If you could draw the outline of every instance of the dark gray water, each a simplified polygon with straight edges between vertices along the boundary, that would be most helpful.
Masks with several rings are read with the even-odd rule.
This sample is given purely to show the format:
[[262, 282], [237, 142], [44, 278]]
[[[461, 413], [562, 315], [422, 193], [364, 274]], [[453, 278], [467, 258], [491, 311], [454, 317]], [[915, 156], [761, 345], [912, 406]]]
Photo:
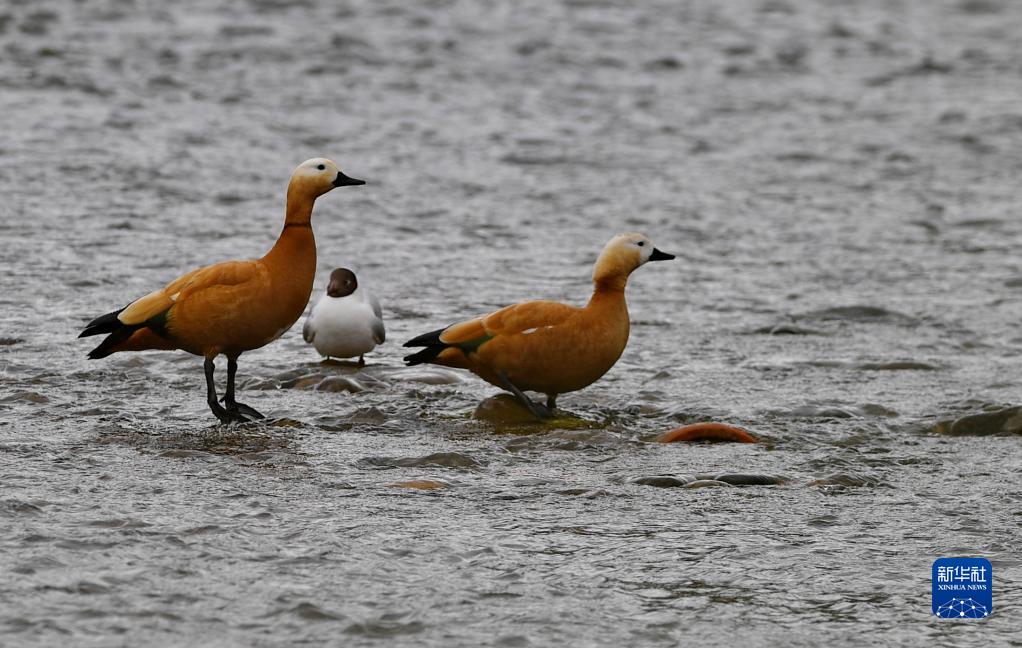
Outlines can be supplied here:
[[[645, 2], [568, 0], [554, 2], [233, 0], [177, 2], [11, 1], [0, 3], [0, 262], [0, 645], [129, 645], [743, 645], [1021, 645], [1022, 418], [1022, 262], [1022, 4], [1006, 0]], [[90, 342], [74, 339], [84, 323], [201, 264], [263, 254], [280, 229], [287, 176], [296, 164], [320, 154], [371, 184], [321, 198], [314, 220], [320, 249], [318, 293], [333, 266], [351, 266], [384, 303], [390, 339], [363, 370], [322, 365], [297, 331], [241, 359], [242, 399], [274, 417], [264, 425], [218, 428], [204, 403], [201, 360], [181, 353], [127, 354], [89, 363]], [[448, 322], [530, 297], [585, 302], [591, 263], [611, 234], [640, 229], [680, 260], [639, 269], [628, 288], [634, 329], [626, 355], [602, 381], [558, 403], [579, 418], [544, 426], [494, 425], [469, 416], [495, 389], [472, 377], [439, 369], [401, 369], [399, 342]], [[944, 555], [985, 555], [994, 566], [994, 616], [979, 623], [940, 623], [929, 615], [930, 564]], [[659, 445], [649, 441], [671, 427], [706, 419], [744, 425], [765, 439], [761, 445]], [[784, 479], [781, 485], [689, 489], [636, 484], [641, 477], [717, 475], [746, 472]], [[388, 486], [406, 480], [435, 480], [445, 487], [423, 492]]]

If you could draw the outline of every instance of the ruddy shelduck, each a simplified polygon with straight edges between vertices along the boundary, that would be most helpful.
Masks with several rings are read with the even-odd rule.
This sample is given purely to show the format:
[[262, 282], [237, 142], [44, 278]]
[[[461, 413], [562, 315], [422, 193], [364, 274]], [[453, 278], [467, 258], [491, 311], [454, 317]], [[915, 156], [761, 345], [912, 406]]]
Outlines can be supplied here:
[[[624, 291], [629, 274], [648, 261], [670, 260], [675, 257], [655, 248], [646, 236], [636, 233], [615, 235], [606, 245], [596, 262], [593, 273], [594, 291], [588, 304], [581, 308], [550, 301], [531, 301], [509, 306], [488, 315], [465, 321], [416, 337], [404, 346], [426, 348], [404, 358], [408, 365], [430, 363], [469, 370], [488, 382], [510, 392], [539, 419], [550, 416], [559, 394], [579, 390], [598, 380], [616, 363], [626, 346], [630, 326]], [[538, 392], [547, 395], [546, 407], [525, 396], [524, 391]]]
[[[242, 421], [263, 418], [260, 412], [235, 400], [235, 382], [238, 358], [243, 352], [259, 348], [277, 339], [300, 318], [311, 295], [316, 267], [316, 244], [310, 223], [315, 199], [337, 187], [363, 185], [364, 181], [346, 176], [333, 161], [321, 157], [304, 161], [292, 174], [287, 191], [285, 220], [282, 231], [272, 249], [260, 259], [223, 262], [195, 270], [116, 311], [100, 316], [88, 324], [79, 337], [107, 334], [106, 338], [87, 356], [97, 360], [116, 352], [155, 349], [178, 349], [204, 357], [208, 406], [221, 422]], [[227, 385], [221, 406], [214, 384], [214, 359], [221, 354], [227, 357]]]
[[359, 357], [359, 366], [364, 366], [364, 355], [385, 341], [385, 330], [380, 303], [370, 291], [359, 283], [355, 273], [346, 268], [338, 268], [332, 271], [326, 292], [317, 302], [307, 318], [303, 327], [303, 338], [326, 358], [346, 358]]

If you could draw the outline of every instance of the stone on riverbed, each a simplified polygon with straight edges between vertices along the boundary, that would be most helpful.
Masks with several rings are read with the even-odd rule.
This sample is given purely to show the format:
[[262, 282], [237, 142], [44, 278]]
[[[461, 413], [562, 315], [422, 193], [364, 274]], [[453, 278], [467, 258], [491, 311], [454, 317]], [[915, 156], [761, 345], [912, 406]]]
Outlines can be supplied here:
[[656, 440], [661, 443], [686, 442], [723, 442], [746, 443], [756, 443], [758, 439], [742, 428], [722, 423], [704, 422], [680, 427], [665, 433]]
[[441, 480], [419, 479], [421, 480], [411, 480], [389, 483], [387, 487], [402, 488], [420, 490], [436, 490], [450, 487], [451, 483]]
[[994, 411], [984, 412], [963, 416], [957, 419], [941, 421], [932, 428], [934, 432], [955, 436], [984, 436], [1002, 434], [1022, 434], [1022, 406], [1013, 406]]

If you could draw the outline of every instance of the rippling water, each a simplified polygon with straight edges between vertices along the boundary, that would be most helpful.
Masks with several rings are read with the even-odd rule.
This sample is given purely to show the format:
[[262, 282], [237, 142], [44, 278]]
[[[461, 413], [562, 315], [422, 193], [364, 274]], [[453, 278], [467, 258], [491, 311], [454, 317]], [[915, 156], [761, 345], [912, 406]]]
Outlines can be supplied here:
[[[1022, 502], [1020, 442], [1022, 175], [1022, 5], [1004, 0], [910, 2], [561, 0], [557, 2], [232, 0], [181, 3], [12, 1], [0, 5], [0, 189], [0, 326], [0, 644], [7, 645], [651, 645], [814, 645], [1018, 643]], [[267, 424], [217, 428], [204, 403], [201, 361], [181, 353], [126, 354], [90, 363], [76, 334], [85, 322], [201, 264], [264, 253], [280, 229], [286, 179], [298, 161], [327, 154], [369, 186], [327, 194], [316, 207], [320, 292], [333, 266], [352, 266], [384, 302], [390, 339], [362, 369], [322, 364], [297, 331], [241, 359], [242, 398], [273, 417]], [[459, 372], [401, 367], [402, 340], [450, 321], [529, 297], [585, 302], [594, 256], [612, 233], [639, 229], [680, 260], [638, 270], [628, 292], [634, 328], [625, 356], [601, 382], [558, 403], [578, 417], [543, 426], [489, 423], [470, 416], [495, 389]], [[930, 563], [939, 555], [986, 555], [995, 567], [994, 615], [977, 626], [936, 622], [929, 614]], [[759, 446], [664, 446], [649, 442], [661, 431], [703, 419], [748, 426], [766, 441]], [[765, 475], [777, 485], [700, 488], [656, 487], [724, 473]], [[441, 488], [418, 492], [389, 484], [428, 479]]]

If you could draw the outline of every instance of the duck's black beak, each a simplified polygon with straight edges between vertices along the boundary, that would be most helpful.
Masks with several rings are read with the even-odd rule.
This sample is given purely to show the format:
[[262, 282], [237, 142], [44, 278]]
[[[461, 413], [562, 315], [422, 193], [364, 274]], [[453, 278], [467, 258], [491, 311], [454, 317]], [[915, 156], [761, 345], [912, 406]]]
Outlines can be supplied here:
[[336, 178], [332, 183], [334, 187], [363, 185], [367, 183], [362, 180], [349, 177], [339, 171]]
[[650, 257], [649, 256], [649, 261], [656, 261], [671, 260], [676, 258], [675, 255], [665, 253], [656, 248], [654, 248]]

